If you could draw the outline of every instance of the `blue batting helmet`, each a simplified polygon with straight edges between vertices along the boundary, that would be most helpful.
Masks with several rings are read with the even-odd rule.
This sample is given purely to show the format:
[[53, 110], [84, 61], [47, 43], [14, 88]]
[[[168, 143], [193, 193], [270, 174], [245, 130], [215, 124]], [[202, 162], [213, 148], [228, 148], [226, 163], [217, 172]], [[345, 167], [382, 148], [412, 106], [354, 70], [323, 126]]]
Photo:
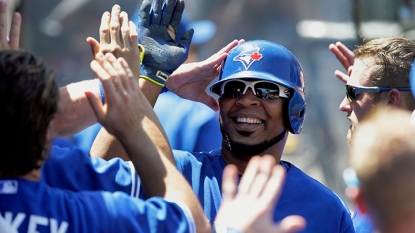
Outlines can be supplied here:
[[285, 117], [287, 127], [291, 133], [296, 134], [301, 132], [305, 115], [306, 106], [304, 94], [305, 82], [301, 65], [295, 56], [286, 48], [278, 44], [269, 41], [261, 40], [253, 40], [241, 44], [229, 51], [228, 56], [222, 64], [221, 70], [219, 76], [219, 80], [211, 85], [210, 90], [215, 94], [220, 95], [221, 86], [224, 81], [232, 79], [251, 78], [259, 80], [264, 80], [274, 82], [280, 85], [287, 87], [292, 93], [287, 106]]

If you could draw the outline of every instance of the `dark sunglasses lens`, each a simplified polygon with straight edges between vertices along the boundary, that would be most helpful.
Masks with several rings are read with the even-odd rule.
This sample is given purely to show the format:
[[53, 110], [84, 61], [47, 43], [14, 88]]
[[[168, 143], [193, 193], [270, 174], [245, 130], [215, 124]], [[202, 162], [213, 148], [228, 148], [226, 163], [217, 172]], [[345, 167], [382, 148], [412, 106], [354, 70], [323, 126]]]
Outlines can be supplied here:
[[349, 101], [351, 102], [357, 100], [357, 96], [355, 92], [354, 87], [349, 85], [346, 85], [346, 95]]
[[266, 100], [274, 100], [279, 98], [279, 88], [276, 84], [264, 82], [263, 82], [255, 84], [255, 88], [256, 96], [259, 98]]
[[244, 94], [242, 93], [245, 87], [245, 85], [243, 82], [237, 81], [231, 81], [226, 83], [223, 90], [222, 97], [229, 98], [239, 98]]

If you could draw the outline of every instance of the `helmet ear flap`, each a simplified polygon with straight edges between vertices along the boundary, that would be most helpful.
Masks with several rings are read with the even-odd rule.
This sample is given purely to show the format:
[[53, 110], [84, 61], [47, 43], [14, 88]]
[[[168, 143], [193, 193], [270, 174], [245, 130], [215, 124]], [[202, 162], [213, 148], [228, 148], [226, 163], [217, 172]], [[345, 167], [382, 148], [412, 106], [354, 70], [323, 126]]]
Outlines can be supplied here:
[[299, 92], [294, 92], [294, 94], [287, 105], [288, 109], [286, 109], [287, 115], [289, 116], [285, 117], [288, 121], [287, 125], [289, 126], [288, 128], [290, 132], [294, 134], [298, 134], [302, 131], [303, 123], [305, 118], [306, 112], [306, 104], [303, 96], [298, 93]]

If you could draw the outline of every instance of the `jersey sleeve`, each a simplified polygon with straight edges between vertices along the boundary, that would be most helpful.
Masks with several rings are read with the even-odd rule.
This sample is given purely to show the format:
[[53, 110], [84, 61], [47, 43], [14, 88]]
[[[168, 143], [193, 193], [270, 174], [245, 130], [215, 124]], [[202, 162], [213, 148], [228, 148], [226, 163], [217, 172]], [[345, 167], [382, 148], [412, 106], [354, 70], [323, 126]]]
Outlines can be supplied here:
[[53, 187], [75, 191], [107, 191], [111, 192], [120, 191], [134, 197], [138, 197], [140, 189], [140, 180], [135, 171], [134, 166], [130, 163], [117, 158], [107, 161], [103, 159], [94, 157], [90, 158], [85, 152], [76, 147], [64, 148], [53, 146], [50, 153], [50, 157], [45, 163], [42, 169], [42, 177], [47, 184]]
[[113, 223], [117, 224], [110, 227], [117, 232], [132, 232], [167, 233], [196, 232], [194, 220], [188, 208], [184, 203], [180, 204], [169, 202], [160, 197], [155, 197], [145, 200], [128, 197], [125, 193], [117, 192], [113, 193], [103, 192], [103, 196], [105, 204]]

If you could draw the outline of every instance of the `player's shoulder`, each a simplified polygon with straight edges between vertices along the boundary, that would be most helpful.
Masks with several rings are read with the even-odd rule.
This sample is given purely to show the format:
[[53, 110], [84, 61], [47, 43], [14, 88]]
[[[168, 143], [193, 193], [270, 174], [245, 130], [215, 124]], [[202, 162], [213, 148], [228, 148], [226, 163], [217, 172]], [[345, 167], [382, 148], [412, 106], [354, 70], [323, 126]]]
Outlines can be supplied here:
[[324, 185], [320, 182], [306, 174], [300, 169], [293, 164], [285, 161], [281, 161], [282, 165], [286, 168], [287, 172], [285, 189], [289, 192], [302, 193], [307, 193], [307, 197], [311, 199], [315, 199], [321, 202], [325, 202], [330, 205], [334, 204], [338, 206], [345, 207], [343, 200], [335, 193], [330, 189]]

